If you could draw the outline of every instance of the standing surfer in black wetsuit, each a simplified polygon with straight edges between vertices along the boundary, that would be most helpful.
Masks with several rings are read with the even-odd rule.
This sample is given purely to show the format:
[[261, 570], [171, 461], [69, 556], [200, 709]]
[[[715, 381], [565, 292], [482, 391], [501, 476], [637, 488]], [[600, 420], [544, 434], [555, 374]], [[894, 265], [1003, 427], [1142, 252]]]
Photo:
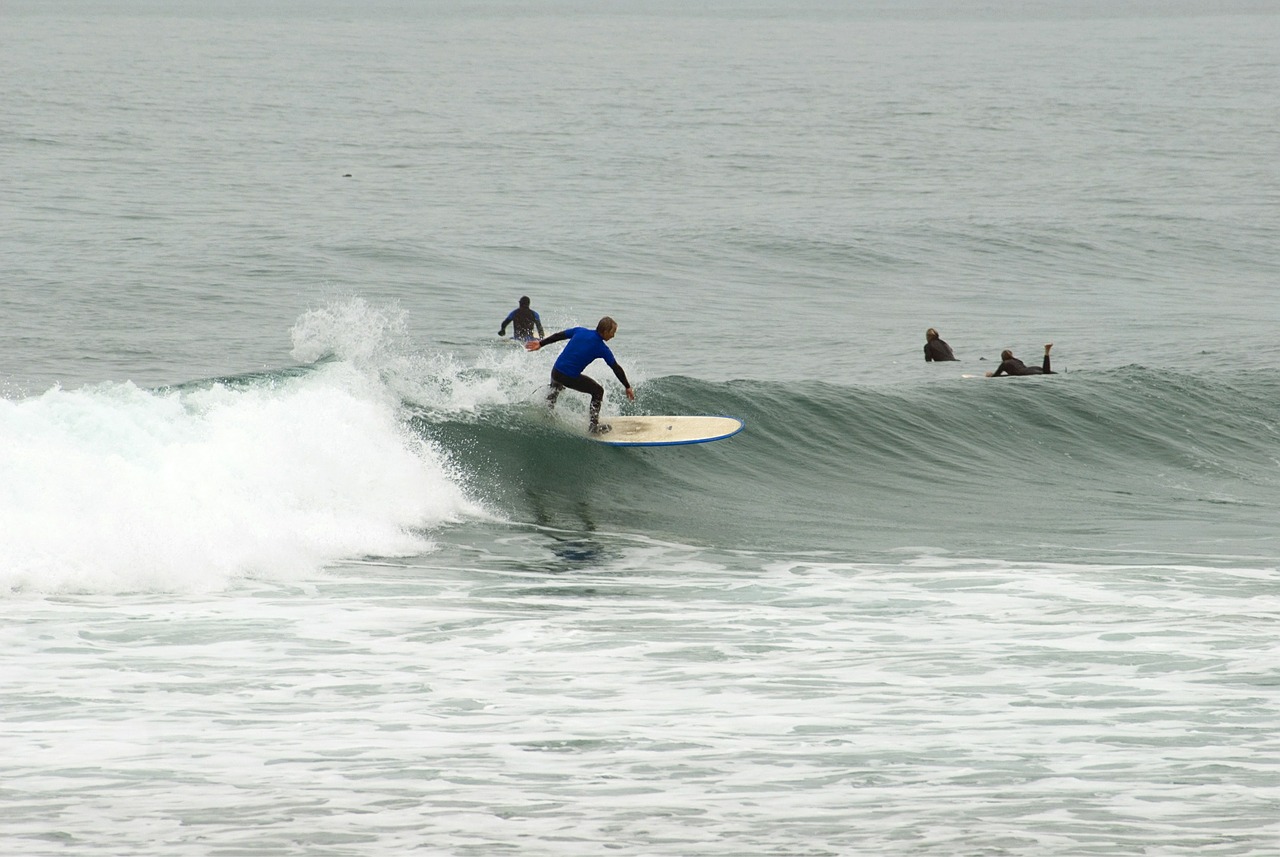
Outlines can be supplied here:
[[1001, 355], [1002, 362], [994, 372], [987, 372], [986, 377], [999, 377], [1003, 375], [1018, 376], [1049, 374], [1056, 374], [1051, 371], [1050, 358], [1050, 351], [1053, 343], [1049, 343], [1044, 346], [1044, 355], [1041, 367], [1028, 367], [1020, 360], [1014, 357], [1011, 350], [1004, 350]]
[[957, 360], [950, 346], [941, 338], [935, 328], [929, 328], [926, 332], [926, 343], [924, 347], [924, 357], [926, 362], [934, 362], [953, 361]]
[[511, 323], [513, 330], [513, 339], [522, 342], [528, 342], [534, 340], [534, 328], [536, 327], [539, 339], [545, 335], [539, 314], [531, 309], [529, 296], [522, 296], [519, 300], [519, 306], [504, 319], [500, 327], [499, 336], [505, 336], [507, 326]]

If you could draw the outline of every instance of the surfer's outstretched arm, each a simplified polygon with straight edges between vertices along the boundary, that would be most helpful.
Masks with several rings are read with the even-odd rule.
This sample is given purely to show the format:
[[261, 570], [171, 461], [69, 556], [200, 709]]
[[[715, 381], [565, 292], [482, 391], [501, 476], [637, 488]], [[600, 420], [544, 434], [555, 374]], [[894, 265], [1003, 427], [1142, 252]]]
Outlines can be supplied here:
[[537, 339], [529, 341], [525, 345], [526, 350], [533, 351], [539, 350], [542, 346], [551, 344], [568, 339], [568, 332], [562, 330], [542, 339]]

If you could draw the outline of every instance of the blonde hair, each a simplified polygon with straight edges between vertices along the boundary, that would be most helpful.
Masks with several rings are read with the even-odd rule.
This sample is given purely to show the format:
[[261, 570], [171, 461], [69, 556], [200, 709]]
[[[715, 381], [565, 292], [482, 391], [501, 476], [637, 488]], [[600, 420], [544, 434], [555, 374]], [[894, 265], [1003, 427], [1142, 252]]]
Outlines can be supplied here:
[[596, 327], [596, 332], [602, 335], [607, 333], [616, 331], [617, 327], [617, 323], [609, 316], [604, 316], [599, 321]]

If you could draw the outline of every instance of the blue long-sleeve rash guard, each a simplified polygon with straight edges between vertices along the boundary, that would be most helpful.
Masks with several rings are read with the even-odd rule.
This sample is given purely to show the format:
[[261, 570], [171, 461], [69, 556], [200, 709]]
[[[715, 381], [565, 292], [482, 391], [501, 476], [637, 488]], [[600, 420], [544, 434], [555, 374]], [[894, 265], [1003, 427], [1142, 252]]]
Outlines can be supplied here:
[[555, 333], [541, 341], [540, 347], [567, 339], [568, 343], [557, 358], [553, 366], [553, 370], [571, 378], [581, 375], [585, 368], [596, 359], [603, 359], [626, 389], [631, 386], [624, 372], [606, 343], [596, 330], [582, 327], [576, 327]]

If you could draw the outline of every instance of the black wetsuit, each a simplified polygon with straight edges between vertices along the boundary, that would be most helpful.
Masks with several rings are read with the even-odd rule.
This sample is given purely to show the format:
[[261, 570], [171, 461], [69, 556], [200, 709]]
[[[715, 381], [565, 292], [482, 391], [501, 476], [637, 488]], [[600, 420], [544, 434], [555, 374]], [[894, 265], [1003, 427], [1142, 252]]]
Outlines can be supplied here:
[[508, 323], [513, 324], [513, 338], [522, 341], [529, 341], [533, 339], [535, 325], [539, 336], [543, 337], [544, 333], [538, 313], [526, 306], [521, 306], [511, 312], [502, 323], [499, 332], [499, 336], [504, 336]]
[[939, 338], [935, 338], [927, 342], [924, 347], [924, 355], [926, 362], [932, 362], [953, 361], [957, 359], [954, 354], [951, 348], [946, 342]]
[[1050, 357], [1047, 352], [1043, 357], [1042, 367], [1028, 367], [1021, 360], [1014, 358], [1004, 360], [993, 374], [994, 378], [1002, 375], [1019, 376], [1046, 374], [1056, 374], [1051, 371]]

